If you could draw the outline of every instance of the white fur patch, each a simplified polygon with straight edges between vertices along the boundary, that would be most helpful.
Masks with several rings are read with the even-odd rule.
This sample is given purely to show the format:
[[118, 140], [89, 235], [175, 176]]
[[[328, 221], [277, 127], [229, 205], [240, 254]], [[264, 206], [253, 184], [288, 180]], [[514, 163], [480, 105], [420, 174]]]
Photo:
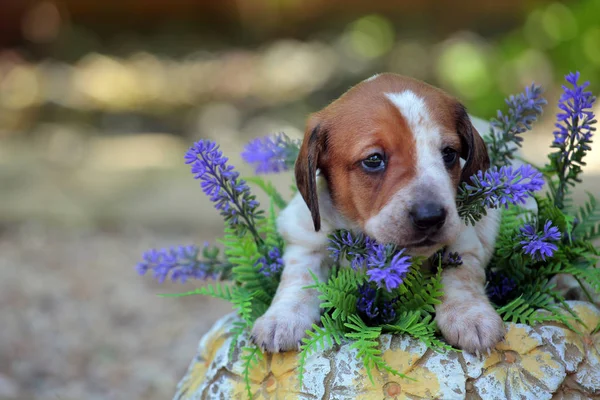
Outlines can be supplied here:
[[378, 74], [376, 74], [372, 76], [371, 77], [366, 79], [364, 82], [370, 82], [374, 80], [379, 76], [380, 76], [379, 72]]
[[400, 93], [386, 93], [386, 97], [397, 107], [406, 121], [415, 139], [417, 154], [417, 169], [418, 173], [417, 180], [422, 182], [426, 182], [435, 191], [443, 190], [443, 195], [452, 195], [451, 182], [441, 156], [442, 137], [441, 132], [441, 128], [432, 119], [425, 101], [413, 92], [408, 90]]
[[424, 121], [429, 119], [429, 115], [425, 101], [410, 90], [408, 90], [398, 93], [385, 93], [386, 97], [399, 109], [411, 129], [413, 130], [418, 127]]

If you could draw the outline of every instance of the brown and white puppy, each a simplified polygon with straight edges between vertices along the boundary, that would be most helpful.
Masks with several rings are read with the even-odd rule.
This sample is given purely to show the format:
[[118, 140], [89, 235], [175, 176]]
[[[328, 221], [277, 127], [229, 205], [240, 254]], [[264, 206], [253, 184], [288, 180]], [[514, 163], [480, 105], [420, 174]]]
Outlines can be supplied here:
[[406, 248], [410, 254], [429, 256], [444, 246], [462, 255], [463, 265], [443, 271], [444, 296], [436, 311], [437, 325], [449, 343], [471, 353], [482, 352], [492, 348], [504, 335], [504, 324], [489, 302], [484, 290], [485, 268], [491, 257], [499, 224], [499, 213], [492, 211], [474, 226], [468, 226], [458, 217], [455, 200], [458, 185], [478, 171], [489, 167], [489, 160], [484, 142], [472, 123], [464, 107], [454, 98], [441, 90], [416, 80], [393, 74], [380, 74], [358, 84], [324, 109], [310, 116], [295, 169], [299, 193], [279, 215], [278, 228], [286, 242], [284, 268], [276, 295], [268, 311], [255, 322], [252, 334], [256, 343], [271, 352], [297, 349], [305, 331], [320, 319], [319, 300], [315, 291], [303, 288], [312, 283], [309, 269], [323, 282], [328, 276], [327, 236], [335, 229], [347, 229], [368, 234], [381, 243], [393, 243]]

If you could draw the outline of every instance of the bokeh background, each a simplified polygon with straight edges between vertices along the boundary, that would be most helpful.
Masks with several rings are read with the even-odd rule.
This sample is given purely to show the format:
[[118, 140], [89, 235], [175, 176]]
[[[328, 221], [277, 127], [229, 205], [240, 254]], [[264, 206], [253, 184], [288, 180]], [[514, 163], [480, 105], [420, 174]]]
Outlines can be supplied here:
[[[229, 311], [228, 305], [200, 297], [161, 299], [156, 294], [189, 290], [198, 283], [157, 285], [150, 277], [137, 277], [134, 267], [142, 251], [152, 247], [212, 241], [221, 232], [222, 222], [183, 163], [183, 153], [195, 139], [216, 139], [244, 174], [252, 171], [240, 162], [239, 153], [250, 138], [282, 131], [295, 138], [301, 135], [306, 115], [319, 109], [357, 82], [381, 71], [400, 72], [438, 85], [462, 99], [472, 113], [486, 119], [494, 116], [506, 95], [518, 92], [533, 81], [544, 86], [549, 103], [543, 119], [525, 141], [525, 155], [541, 165], [552, 138], [552, 124], [563, 75], [578, 69], [596, 94], [600, 87], [600, 1], [482, 0], [435, 1], [372, 0], [0, 0], [0, 399], [169, 399], [193, 354], [199, 338], [219, 316]], [[600, 194], [600, 148], [589, 156], [583, 189]], [[290, 174], [272, 178], [286, 192]]]

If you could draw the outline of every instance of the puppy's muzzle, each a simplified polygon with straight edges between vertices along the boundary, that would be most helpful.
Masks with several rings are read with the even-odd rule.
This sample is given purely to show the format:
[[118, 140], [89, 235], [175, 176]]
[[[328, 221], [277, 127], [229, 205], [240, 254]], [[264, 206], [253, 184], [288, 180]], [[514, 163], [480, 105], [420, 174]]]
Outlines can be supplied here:
[[438, 203], [432, 202], [419, 202], [412, 207], [409, 213], [410, 219], [413, 226], [418, 232], [428, 236], [432, 235], [439, 231], [445, 223], [447, 214], [445, 207]]

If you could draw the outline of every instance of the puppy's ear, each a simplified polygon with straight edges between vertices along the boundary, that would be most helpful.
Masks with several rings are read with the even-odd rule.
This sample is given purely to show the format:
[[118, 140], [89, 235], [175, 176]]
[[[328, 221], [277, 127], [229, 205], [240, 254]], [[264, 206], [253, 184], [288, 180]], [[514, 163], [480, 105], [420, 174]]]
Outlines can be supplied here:
[[298, 189], [309, 209], [313, 220], [315, 231], [319, 231], [321, 226], [316, 180], [316, 173], [326, 149], [327, 134], [321, 123], [316, 117], [312, 117], [308, 121], [304, 137], [295, 166], [295, 174], [296, 184]]
[[467, 112], [464, 106], [459, 104], [457, 108], [457, 131], [461, 139], [461, 143], [462, 147], [461, 156], [466, 161], [463, 167], [461, 175], [461, 182], [465, 182], [470, 183], [470, 177], [481, 170], [486, 171], [490, 165], [490, 161], [485, 142], [473, 125]]

